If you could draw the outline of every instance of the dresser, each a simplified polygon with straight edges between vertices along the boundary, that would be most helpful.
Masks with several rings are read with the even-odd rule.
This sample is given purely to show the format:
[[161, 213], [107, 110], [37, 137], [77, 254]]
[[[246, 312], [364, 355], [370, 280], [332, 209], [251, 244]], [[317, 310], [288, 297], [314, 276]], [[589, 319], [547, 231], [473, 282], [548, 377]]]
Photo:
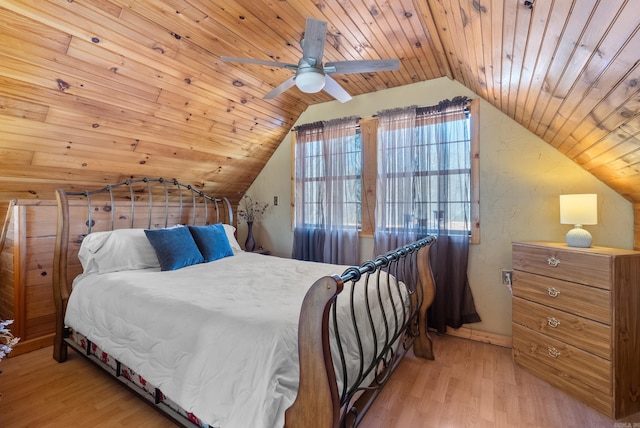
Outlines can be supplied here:
[[513, 329], [513, 359], [516, 364], [603, 413], [616, 419], [640, 412], [640, 252], [603, 247], [573, 248], [563, 243], [543, 242], [524, 242], [512, 244], [513, 290], [512, 325]]

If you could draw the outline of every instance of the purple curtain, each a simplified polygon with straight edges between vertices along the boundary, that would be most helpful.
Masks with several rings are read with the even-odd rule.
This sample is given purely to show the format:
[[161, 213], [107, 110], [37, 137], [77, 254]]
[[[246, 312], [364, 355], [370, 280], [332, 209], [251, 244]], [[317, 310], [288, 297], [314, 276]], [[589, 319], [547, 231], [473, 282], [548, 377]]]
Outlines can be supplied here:
[[352, 265], [359, 264], [359, 232], [360, 224], [358, 216], [359, 199], [358, 194], [362, 160], [362, 153], [357, 136], [357, 118], [349, 117], [297, 127], [295, 171], [295, 222], [292, 258], [337, 264]]
[[472, 293], [468, 281], [467, 272], [469, 240], [467, 236], [455, 235], [449, 235], [445, 233], [438, 233], [438, 240], [431, 252], [431, 261], [436, 287], [435, 299], [428, 311], [428, 325], [440, 333], [445, 333], [448, 326], [455, 328], [459, 328], [464, 324], [480, 322], [480, 317], [476, 311]]
[[380, 254], [429, 234], [437, 235], [438, 240], [431, 252], [431, 260], [436, 286], [436, 298], [429, 311], [429, 325], [444, 334], [448, 325], [456, 329], [466, 323], [479, 322], [480, 318], [476, 311], [467, 277], [470, 207], [470, 129], [465, 110], [466, 98], [462, 97], [449, 101], [445, 101], [436, 106], [424, 108], [410, 107], [379, 112], [378, 143], [378, 166], [375, 247], [376, 254]]

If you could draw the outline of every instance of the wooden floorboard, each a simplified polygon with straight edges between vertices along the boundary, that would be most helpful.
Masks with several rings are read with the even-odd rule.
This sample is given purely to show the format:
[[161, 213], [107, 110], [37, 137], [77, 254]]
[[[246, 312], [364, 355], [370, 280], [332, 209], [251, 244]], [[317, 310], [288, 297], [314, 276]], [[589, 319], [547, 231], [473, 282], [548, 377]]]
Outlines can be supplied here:
[[[434, 341], [436, 361], [419, 360], [410, 354], [402, 362], [392, 378], [361, 423], [361, 428], [420, 427], [537, 427], [554, 428], [583, 427], [629, 428], [640, 427], [640, 414], [616, 421], [604, 416], [512, 364], [510, 349], [450, 336], [435, 336]], [[60, 365], [51, 358], [52, 348], [45, 348], [40, 350], [3, 360], [0, 367], [4, 371], [0, 376], [0, 428], [29, 427], [175, 427], [173, 423], [119, 383], [72, 351], [68, 361]]]

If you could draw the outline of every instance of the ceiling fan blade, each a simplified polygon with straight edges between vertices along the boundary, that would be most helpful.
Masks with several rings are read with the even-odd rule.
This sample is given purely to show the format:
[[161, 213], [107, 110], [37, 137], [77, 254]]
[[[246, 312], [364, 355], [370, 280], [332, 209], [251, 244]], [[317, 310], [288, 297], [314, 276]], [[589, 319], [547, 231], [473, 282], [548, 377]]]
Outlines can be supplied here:
[[255, 64], [268, 66], [275, 67], [284, 68], [296, 70], [298, 65], [279, 62], [265, 60], [246, 58], [225, 56], [221, 56], [220, 59], [226, 62], [234, 62], [250, 64]]
[[286, 80], [263, 97], [263, 99], [271, 99], [281, 94], [295, 85], [295, 76], [293, 76]]
[[307, 17], [304, 38], [302, 43], [303, 53], [303, 58], [306, 59], [311, 58], [316, 60], [315, 64], [310, 64], [313, 65], [320, 64], [322, 61], [323, 53], [326, 39], [327, 23], [322, 21]]
[[352, 98], [348, 92], [338, 84], [338, 82], [328, 75], [325, 75], [325, 85], [324, 90], [332, 96], [342, 103], [344, 103], [352, 99]]
[[399, 59], [385, 59], [383, 60], [362, 60], [340, 61], [327, 63], [324, 68], [325, 73], [337, 73], [344, 74], [370, 72], [394, 71], [399, 69]]

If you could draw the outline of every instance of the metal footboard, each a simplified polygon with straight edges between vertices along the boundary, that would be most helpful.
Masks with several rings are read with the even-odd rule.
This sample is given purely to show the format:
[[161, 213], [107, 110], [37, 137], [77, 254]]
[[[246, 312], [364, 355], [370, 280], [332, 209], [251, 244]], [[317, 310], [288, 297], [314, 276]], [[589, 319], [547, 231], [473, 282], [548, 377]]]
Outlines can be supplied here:
[[[336, 339], [331, 344], [331, 352], [337, 377], [344, 380], [339, 388], [341, 413], [339, 426], [355, 426], [398, 364], [422, 329], [426, 329], [426, 321], [420, 319], [420, 310], [425, 300], [423, 279], [418, 270], [418, 250], [435, 242], [435, 237], [428, 237], [365, 263], [358, 267], [347, 269], [340, 278], [344, 285], [342, 293], [333, 303], [331, 309], [332, 328]], [[341, 339], [348, 333], [355, 332], [358, 364], [354, 371], [353, 362], [353, 349], [346, 353]], [[338, 321], [337, 308], [339, 300], [348, 297], [350, 322]], [[373, 337], [373, 341], [364, 339]]]

